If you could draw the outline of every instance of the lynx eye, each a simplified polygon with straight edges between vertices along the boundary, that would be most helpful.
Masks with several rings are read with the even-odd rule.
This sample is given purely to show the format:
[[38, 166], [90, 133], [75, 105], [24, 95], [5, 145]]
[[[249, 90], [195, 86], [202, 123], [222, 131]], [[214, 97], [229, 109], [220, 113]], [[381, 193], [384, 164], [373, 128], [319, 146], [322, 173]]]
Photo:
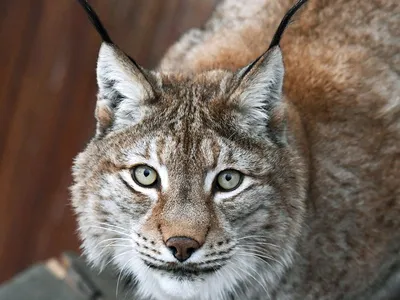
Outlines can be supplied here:
[[217, 177], [217, 184], [221, 191], [231, 191], [235, 189], [241, 184], [242, 180], [242, 175], [240, 172], [233, 170], [223, 170]]
[[145, 187], [150, 187], [156, 183], [158, 176], [157, 172], [152, 168], [148, 166], [144, 165], [140, 165], [135, 167], [131, 170], [132, 177], [135, 182], [139, 185]]

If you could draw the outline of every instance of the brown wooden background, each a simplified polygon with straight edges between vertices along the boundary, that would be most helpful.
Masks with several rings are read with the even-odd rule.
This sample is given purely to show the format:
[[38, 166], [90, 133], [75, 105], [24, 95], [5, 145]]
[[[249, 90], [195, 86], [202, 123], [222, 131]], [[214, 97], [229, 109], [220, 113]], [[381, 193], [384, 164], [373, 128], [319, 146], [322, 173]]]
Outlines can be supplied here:
[[[75, 223], [69, 204], [69, 194], [67, 189], [71, 182], [70, 170], [72, 159], [84, 146], [94, 131], [93, 111], [95, 106], [95, 66], [100, 40], [79, 5], [73, 0], [0, 0], [0, 243], [0, 283], [35, 262], [54, 256], [67, 249], [78, 250], [78, 242], [75, 235]], [[209, 15], [218, 0], [90, 0], [100, 15], [115, 42], [145, 67], [154, 66], [168, 46], [187, 28], [200, 25]]]

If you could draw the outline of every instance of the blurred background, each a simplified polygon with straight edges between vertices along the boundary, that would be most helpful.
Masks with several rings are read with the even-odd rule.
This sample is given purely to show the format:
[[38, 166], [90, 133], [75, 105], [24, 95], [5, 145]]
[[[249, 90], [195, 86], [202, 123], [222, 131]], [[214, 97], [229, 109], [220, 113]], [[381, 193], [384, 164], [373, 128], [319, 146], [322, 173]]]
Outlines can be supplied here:
[[[0, 284], [33, 263], [55, 256], [66, 250], [79, 250], [79, 244], [75, 232], [75, 222], [69, 202], [70, 171], [73, 158], [85, 145], [94, 132], [94, 112], [96, 96], [95, 68], [100, 39], [92, 27], [82, 9], [75, 0], [0, 0], [0, 221]], [[188, 28], [201, 25], [209, 16], [218, 0], [89, 0], [103, 21], [114, 41], [126, 52], [147, 68], [154, 67], [168, 47]]]

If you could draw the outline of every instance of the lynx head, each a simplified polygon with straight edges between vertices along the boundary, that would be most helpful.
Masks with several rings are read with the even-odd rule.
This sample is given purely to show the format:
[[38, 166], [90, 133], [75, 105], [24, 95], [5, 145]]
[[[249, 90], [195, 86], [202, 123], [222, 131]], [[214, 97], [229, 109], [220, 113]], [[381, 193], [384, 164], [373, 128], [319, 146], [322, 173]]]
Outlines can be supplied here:
[[97, 69], [99, 91], [96, 111], [97, 133], [87, 147], [76, 159], [73, 170], [72, 201], [77, 214], [84, 251], [89, 260], [100, 267], [110, 262], [125, 274], [136, 279], [140, 293], [148, 298], [195, 299], [223, 299], [244, 285], [253, 284], [255, 288], [268, 292], [269, 287], [290, 264], [294, 245], [299, 234], [303, 218], [306, 178], [303, 160], [299, 154], [282, 96], [282, 86], [284, 71], [281, 50], [276, 44], [250, 65], [236, 72], [215, 70], [193, 75], [169, 74], [145, 70], [115, 46], [110, 39], [106, 39], [100, 50]]

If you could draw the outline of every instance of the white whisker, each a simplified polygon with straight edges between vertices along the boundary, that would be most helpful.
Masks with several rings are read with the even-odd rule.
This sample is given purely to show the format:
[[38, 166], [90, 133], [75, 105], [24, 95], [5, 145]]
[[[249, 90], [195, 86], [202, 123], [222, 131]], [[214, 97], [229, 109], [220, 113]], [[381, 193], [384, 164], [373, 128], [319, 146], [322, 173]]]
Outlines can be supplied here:
[[275, 258], [269, 255], [262, 251], [256, 249], [242, 248], [241, 249], [241, 250], [245, 250], [250, 251], [250, 253], [246, 252], [244, 253], [248, 254], [252, 253], [255, 257], [256, 256], [267, 259], [273, 261], [274, 261], [279, 264], [283, 267], [284, 267], [283, 263], [278, 260]]
[[110, 239], [106, 239], [101, 241], [96, 245], [100, 245], [106, 242], [111, 241], [133, 241], [132, 239], [124, 238], [108, 238]]
[[108, 266], [111, 262], [115, 261], [115, 259], [123, 255], [125, 255], [129, 253], [130, 251], [131, 253], [133, 249], [129, 249], [129, 250], [123, 252], [117, 255], [112, 257], [107, 263], [104, 267], [104, 268]]
[[[266, 283], [262, 284], [258, 279], [251, 274], [252, 273], [242, 268], [241, 271], [246, 273], [246, 274], [252, 278], [259, 284], [260, 284], [260, 285], [266, 293], [268, 295], [270, 294], [266, 287], [265, 286]], [[257, 275], [257, 271], [253, 268], [253, 272], [254, 270]]]
[[282, 247], [272, 243], [257, 241], [252, 241], [251, 243], [247, 244], [238, 244], [241, 246], [264, 246], [273, 247], [278, 249], [282, 249]]
[[[89, 227], [88, 225], [88, 228], [92, 228], [101, 229], [107, 231], [112, 232], [125, 236], [129, 237], [131, 236], [126, 233], [115, 230], [115, 229], [103, 227], [94, 225], [90, 225]], [[84, 229], [84, 227], [80, 227], [79, 229]]]
[[107, 223], [103, 222], [96, 222], [97, 225], [103, 225], [114, 228], [119, 229], [123, 231], [126, 231], [126, 228], [123, 228], [123, 227], [112, 224]]
[[274, 270], [271, 264], [265, 260], [260, 257], [253, 255], [248, 255], [241, 253], [243, 254], [237, 254], [237, 256], [238, 256], [254, 259], [262, 263], [267, 265], [268, 266], [270, 270]]
[[134, 258], [135, 257], [131, 257], [122, 267], [119, 273], [118, 280], [117, 278], [116, 291], [116, 297], [118, 300], [119, 281], [120, 283], [121, 276], [123, 272], [126, 267]]

